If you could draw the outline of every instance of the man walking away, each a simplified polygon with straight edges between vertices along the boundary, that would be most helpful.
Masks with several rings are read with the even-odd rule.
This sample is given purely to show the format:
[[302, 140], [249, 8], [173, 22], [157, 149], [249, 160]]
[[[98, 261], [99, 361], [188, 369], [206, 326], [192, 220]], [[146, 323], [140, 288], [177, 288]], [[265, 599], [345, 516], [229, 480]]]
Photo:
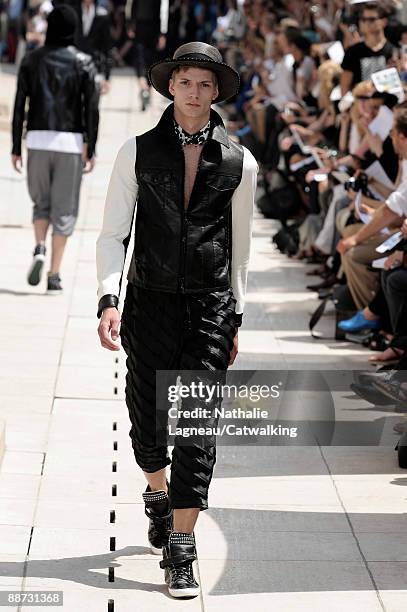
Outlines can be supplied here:
[[22, 164], [21, 145], [27, 97], [29, 101], [27, 120], [27, 179], [30, 196], [34, 203], [33, 216], [35, 243], [34, 257], [26, 279], [31, 286], [40, 284], [46, 253], [45, 243], [49, 224], [53, 226], [51, 266], [48, 276], [47, 294], [58, 294], [62, 292], [60, 268], [67, 239], [73, 232], [78, 215], [80, 188], [83, 172], [89, 172], [93, 169], [98, 127], [98, 96], [95, 80], [96, 70], [91, 57], [77, 50], [73, 45], [78, 19], [73, 8], [61, 4], [49, 14], [45, 45], [27, 54], [22, 61], [18, 76], [12, 125], [12, 163], [16, 171], [21, 173]]

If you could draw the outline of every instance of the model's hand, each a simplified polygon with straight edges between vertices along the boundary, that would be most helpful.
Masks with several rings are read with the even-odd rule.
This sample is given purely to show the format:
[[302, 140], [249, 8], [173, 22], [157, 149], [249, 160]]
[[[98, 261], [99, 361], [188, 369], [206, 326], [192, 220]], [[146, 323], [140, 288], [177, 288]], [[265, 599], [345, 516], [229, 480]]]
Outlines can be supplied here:
[[236, 332], [234, 337], [233, 346], [233, 347], [230, 354], [229, 366], [233, 364], [237, 355], [238, 351], [238, 328], [236, 328]]
[[95, 165], [95, 157], [89, 158], [88, 153], [88, 147], [87, 143], [83, 143], [82, 156], [83, 167], [82, 172], [84, 173], [88, 173], [92, 171]]
[[114, 351], [120, 350], [120, 346], [117, 342], [119, 335], [120, 314], [117, 308], [113, 307], [107, 307], [103, 311], [98, 329], [98, 333], [102, 347]]
[[110, 89], [110, 81], [109, 81], [105, 79], [102, 81], [101, 82], [100, 87], [100, 91], [101, 95], [105, 95], [105, 94], [109, 93]]
[[340, 240], [337, 246], [337, 251], [341, 254], [345, 254], [348, 250], [357, 245], [357, 242], [355, 236], [351, 236], [347, 238]]
[[22, 163], [22, 159], [21, 155], [14, 155], [14, 153], [11, 157], [13, 167], [18, 173], [22, 173], [22, 168], [23, 164]]
[[95, 163], [95, 159], [94, 157], [90, 159], [84, 159], [83, 162], [84, 164], [83, 169], [83, 173], [90, 173], [94, 169]]

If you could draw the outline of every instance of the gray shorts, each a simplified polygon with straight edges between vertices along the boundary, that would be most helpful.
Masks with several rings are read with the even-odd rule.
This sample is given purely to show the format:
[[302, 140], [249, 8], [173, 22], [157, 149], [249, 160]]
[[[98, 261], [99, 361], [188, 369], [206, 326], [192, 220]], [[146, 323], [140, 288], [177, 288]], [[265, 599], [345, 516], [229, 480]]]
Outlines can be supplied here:
[[80, 189], [83, 166], [81, 154], [58, 152], [44, 150], [28, 149], [27, 173], [28, 191], [34, 203], [33, 212], [33, 221], [37, 219], [49, 219], [52, 224], [54, 233], [70, 236], [73, 232], [78, 214]]

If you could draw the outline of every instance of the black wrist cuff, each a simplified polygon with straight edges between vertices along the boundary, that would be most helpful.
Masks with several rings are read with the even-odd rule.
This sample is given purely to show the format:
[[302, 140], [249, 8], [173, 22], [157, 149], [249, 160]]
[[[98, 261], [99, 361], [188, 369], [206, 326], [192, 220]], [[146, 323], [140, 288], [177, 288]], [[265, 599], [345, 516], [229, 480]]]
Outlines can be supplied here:
[[113, 307], [118, 308], [118, 305], [119, 301], [117, 296], [110, 294], [105, 294], [99, 301], [97, 315], [98, 318], [101, 318], [104, 309], [109, 307]]
[[239, 313], [235, 313], [234, 318], [235, 316], [235, 327], [240, 327], [242, 324], [242, 319], [243, 313], [237, 314]]

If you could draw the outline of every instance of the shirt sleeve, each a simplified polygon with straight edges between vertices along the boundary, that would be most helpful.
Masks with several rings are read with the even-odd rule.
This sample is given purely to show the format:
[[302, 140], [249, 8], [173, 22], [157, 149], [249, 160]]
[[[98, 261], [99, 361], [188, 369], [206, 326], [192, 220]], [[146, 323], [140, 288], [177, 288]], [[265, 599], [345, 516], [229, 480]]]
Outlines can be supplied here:
[[407, 181], [403, 180], [397, 189], [387, 198], [386, 203], [387, 207], [395, 213], [400, 216], [407, 216]]
[[355, 59], [353, 46], [350, 46], [345, 52], [343, 60], [341, 66], [342, 70], [346, 70], [352, 72], [353, 72], [353, 66]]
[[136, 148], [136, 138], [131, 138], [123, 144], [117, 155], [110, 179], [105, 203], [102, 229], [96, 243], [96, 258], [99, 300], [105, 295], [109, 294], [119, 297], [121, 281], [125, 260], [125, 243], [131, 234], [132, 222], [135, 211], [138, 188], [135, 170]]
[[242, 179], [234, 193], [232, 199], [232, 287], [235, 298], [237, 300], [236, 309], [236, 314], [242, 314], [244, 309], [251, 242], [254, 204], [257, 181], [258, 165], [254, 157], [249, 150], [243, 147], [244, 153]]
[[314, 67], [314, 63], [312, 59], [309, 57], [305, 57], [299, 68], [297, 70], [297, 77], [302, 77], [305, 81], [309, 81], [311, 79]]
[[166, 35], [168, 31], [169, 8], [169, 0], [161, 0], [160, 7], [160, 33], [164, 35]]

